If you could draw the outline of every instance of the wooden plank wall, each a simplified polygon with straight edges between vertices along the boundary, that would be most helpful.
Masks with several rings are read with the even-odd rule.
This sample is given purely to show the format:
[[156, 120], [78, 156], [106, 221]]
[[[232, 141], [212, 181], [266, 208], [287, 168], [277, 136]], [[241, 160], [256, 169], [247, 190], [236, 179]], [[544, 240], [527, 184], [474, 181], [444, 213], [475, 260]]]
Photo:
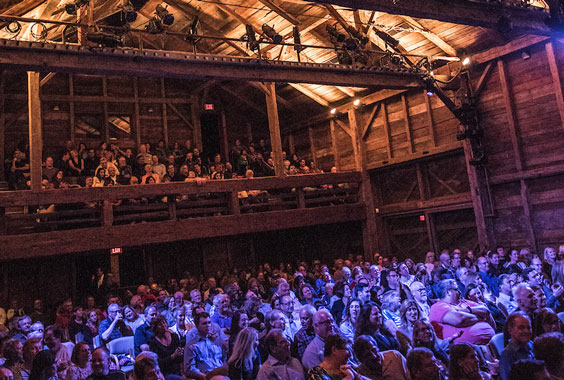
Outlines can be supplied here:
[[498, 245], [516, 247], [526, 246], [541, 252], [548, 245], [561, 244], [564, 240], [564, 167], [564, 151], [560, 148], [564, 137], [564, 105], [561, 80], [563, 74], [564, 46], [560, 42], [556, 41], [536, 45], [495, 61], [480, 97], [479, 108], [483, 129], [495, 214], [493, 220]]

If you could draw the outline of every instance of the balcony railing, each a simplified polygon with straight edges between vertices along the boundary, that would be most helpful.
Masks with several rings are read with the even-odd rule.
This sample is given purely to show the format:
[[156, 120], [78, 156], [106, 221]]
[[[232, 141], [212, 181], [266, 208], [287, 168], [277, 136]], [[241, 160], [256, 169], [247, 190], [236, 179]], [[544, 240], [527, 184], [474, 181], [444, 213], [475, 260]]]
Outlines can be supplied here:
[[[11, 238], [26, 239], [37, 237], [56, 236], [78, 244], [74, 236], [68, 234], [82, 231], [86, 234], [106, 233], [113, 234], [133, 226], [156, 227], [158, 222], [161, 227], [169, 228], [171, 222], [187, 222], [191, 227], [198, 223], [224, 223], [226, 230], [218, 234], [238, 234], [236, 217], [247, 222], [260, 219], [263, 225], [268, 220], [265, 230], [285, 227], [284, 219], [301, 218], [303, 225], [338, 222], [341, 214], [343, 219], [356, 220], [363, 218], [363, 205], [360, 201], [359, 189], [362, 178], [359, 172], [340, 173], [316, 174], [285, 177], [270, 177], [247, 179], [183, 182], [162, 184], [45, 190], [40, 192], [14, 191], [0, 193], [0, 236], [0, 248], [3, 241], [14, 247], [27, 245], [13, 244]], [[194, 238], [198, 235], [193, 231], [190, 235], [180, 233], [179, 238]], [[241, 226], [241, 233], [250, 232], [249, 226]], [[261, 226], [257, 225], [251, 231], [259, 231]], [[142, 235], [137, 244], [144, 244]], [[293, 225], [288, 220], [287, 229]], [[205, 231], [203, 237], [210, 235]], [[316, 211], [308, 215], [309, 210]]]

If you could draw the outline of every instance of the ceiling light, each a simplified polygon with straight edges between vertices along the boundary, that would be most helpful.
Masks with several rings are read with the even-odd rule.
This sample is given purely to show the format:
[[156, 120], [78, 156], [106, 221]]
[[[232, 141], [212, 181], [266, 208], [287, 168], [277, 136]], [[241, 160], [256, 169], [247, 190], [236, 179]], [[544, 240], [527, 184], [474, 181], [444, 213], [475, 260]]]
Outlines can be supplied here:
[[330, 110], [330, 114], [335, 115], [337, 111], [337, 110], [338, 109], [334, 108]]
[[361, 99], [355, 99], [353, 103], [355, 107], [356, 106], [359, 106], [361, 101], [359, 100]]
[[467, 66], [471, 63], [471, 59], [468, 57], [467, 57], [463, 59], [462, 64], [463, 66]]

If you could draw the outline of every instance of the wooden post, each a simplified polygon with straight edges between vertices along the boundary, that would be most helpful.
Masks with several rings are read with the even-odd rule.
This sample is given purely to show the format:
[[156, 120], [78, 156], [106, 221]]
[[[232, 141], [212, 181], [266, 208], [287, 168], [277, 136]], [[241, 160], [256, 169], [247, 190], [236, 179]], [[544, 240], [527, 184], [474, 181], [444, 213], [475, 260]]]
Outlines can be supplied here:
[[236, 215], [240, 215], [240, 205], [238, 197], [238, 193], [237, 191], [233, 191], [229, 193], [228, 194], [228, 203], [231, 214]]
[[168, 128], [167, 107], [167, 105], [165, 101], [166, 97], [165, 82], [164, 78], [161, 78], [161, 96], [163, 100], [162, 107], [162, 112], [163, 132], [163, 136], [165, 144], [165, 147], [169, 148]]
[[305, 209], [306, 207], [305, 197], [304, 190], [303, 188], [297, 188], [296, 191], [298, 208], [301, 209]]
[[41, 191], [42, 167], [42, 124], [41, 113], [40, 88], [40, 73], [36, 72], [28, 72], [28, 96], [29, 118], [29, 136], [30, 158], [31, 188], [32, 191]]
[[222, 104], [220, 118], [221, 116], [222, 146], [222, 153], [223, 159], [226, 163], [227, 162], [229, 158], [229, 147], [228, 136], [227, 125], [225, 109], [223, 105]]
[[141, 144], [141, 133], [140, 112], [138, 92], [138, 77], [134, 77], [133, 83], [134, 89], [134, 102], [135, 122], [135, 126], [136, 144], [138, 148]]
[[120, 282], [120, 266], [119, 259], [120, 255], [118, 254], [114, 254], [110, 256], [110, 270], [113, 276], [115, 283], [119, 284]]
[[390, 128], [387, 106], [387, 105], [385, 101], [383, 101], [382, 104], [384, 120], [384, 129], [386, 140], [386, 144], [388, 160], [391, 160], [393, 157], [392, 144]]
[[317, 159], [316, 150], [314, 142], [313, 133], [312, 127], [308, 127], [308, 134], [312, 159], [316, 166], [317, 168]]
[[290, 133], [288, 137], [289, 150], [289, 154], [290, 156], [294, 154], [295, 154], [295, 144], [294, 137], [293, 133]]
[[408, 148], [409, 153], [414, 153], [414, 145], [411, 132], [411, 128], [410, 123], [411, 125], [409, 114], [409, 109], [407, 101], [407, 98], [405, 94], [401, 96], [404, 115], [406, 126], [406, 133], [407, 139], [409, 146], [409, 150]]
[[5, 105], [4, 91], [5, 87], [5, 72], [2, 70], [0, 73], [0, 181], [5, 179], [4, 165], [5, 159], [5, 109], [4, 111]]
[[104, 227], [112, 226], [113, 224], [114, 218], [113, 211], [113, 207], [112, 203], [108, 200], [104, 200], [103, 202], [102, 209], [102, 223]]
[[253, 141], [253, 137], [252, 124], [250, 123], [246, 123], [247, 133], [247, 143], [249, 143], [249, 144]]
[[266, 85], [268, 92], [266, 99], [269, 123], [270, 139], [272, 149], [275, 172], [275, 176], [284, 176], [284, 167], [282, 155], [282, 145], [280, 131], [278, 110], [276, 96], [275, 82], [267, 82]]
[[376, 211], [372, 186], [372, 181], [370, 175], [367, 170], [366, 159], [366, 153], [365, 144], [362, 135], [362, 130], [357, 121], [356, 109], [353, 108], [348, 110], [348, 116], [353, 139], [353, 149], [354, 148], [356, 168], [362, 173], [362, 181], [360, 187], [360, 198], [364, 203], [366, 207], [366, 218], [362, 224], [362, 229], [364, 253], [365, 260], [371, 260], [374, 253], [379, 251], [378, 240], [378, 234], [376, 220]]
[[[73, 100], [72, 99], [69, 103], [69, 113], [70, 135], [70, 139], [73, 143], [74, 145], [76, 136], [75, 135], [75, 104]], [[74, 96], [74, 78], [73, 74], [69, 74], [68, 79], [69, 77], [69, 94], [71, 98]]]
[[103, 104], [104, 118], [105, 137], [105, 141], [108, 145], [110, 142], [110, 132], [108, 118], [108, 104], [106, 100], [107, 96], [107, 77], [104, 75], [102, 79], [103, 94], [104, 100]]
[[176, 210], [177, 210], [176, 195], [167, 195], [167, 201], [169, 216], [169, 220], [175, 220], [177, 219], [177, 215]]
[[423, 94], [425, 101], [427, 117], [428, 124], [429, 130], [429, 134], [432, 145], [432, 147], [437, 147], [437, 144], [435, 132], [434, 121], [432, 108], [431, 101], [430, 97], [427, 94], [427, 90], [423, 90]]
[[557, 59], [554, 51], [553, 42], [548, 42], [545, 46], [546, 51], [551, 72], [553, 80], [553, 84], [557, 102], [557, 106], [559, 111], [563, 129], [564, 127], [564, 97], [562, 87], [562, 82], [560, 76]]
[[7, 224], [5, 211], [6, 211], [4, 207], [0, 208], [0, 235], [6, 235], [7, 233]]
[[194, 128], [193, 133], [193, 140], [194, 146], [201, 150], [202, 148], [202, 142], [201, 119], [200, 121], [201, 112], [200, 103], [197, 95], [191, 95], [191, 111], [192, 123]]
[[335, 123], [334, 119], [331, 119], [330, 122], [331, 141], [332, 145], [332, 151], [334, 158], [334, 165], [337, 169], [337, 172], [341, 170], [340, 160], [340, 156], [338, 150], [336, 134], [335, 127]]

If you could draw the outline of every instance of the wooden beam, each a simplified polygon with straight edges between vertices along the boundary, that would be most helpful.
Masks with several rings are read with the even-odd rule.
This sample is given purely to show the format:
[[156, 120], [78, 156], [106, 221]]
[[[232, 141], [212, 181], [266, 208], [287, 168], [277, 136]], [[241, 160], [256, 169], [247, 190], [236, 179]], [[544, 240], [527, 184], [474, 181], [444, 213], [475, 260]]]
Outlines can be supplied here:
[[106, 187], [58, 189], [46, 190], [40, 192], [24, 191], [8, 191], [0, 192], [0, 207], [10, 207], [43, 204], [59, 204], [96, 202], [102, 200], [113, 200], [162, 196], [169, 194], [194, 194], [223, 193], [253, 189], [262, 189], [266, 190], [273, 189], [311, 186], [312, 187], [328, 184], [350, 183], [362, 181], [361, 174], [357, 172], [342, 172], [283, 177], [263, 177], [250, 179], [222, 180], [208, 181], [203, 185], [192, 182], [176, 182], [161, 184], [157, 186], [137, 185]]
[[136, 142], [138, 148], [141, 144], [141, 133], [140, 110], [139, 104], [138, 83], [138, 77], [134, 77], [133, 79], [134, 97], [134, 106], [135, 126], [135, 130]]
[[526, 180], [551, 177], [552, 176], [556, 176], [564, 174], [564, 165], [551, 165], [551, 166], [521, 171], [498, 175], [490, 177], [490, 183], [493, 185], [498, 185], [507, 183], [516, 182], [522, 180]]
[[449, 55], [455, 57], [457, 56], [457, 52], [455, 48], [454, 48], [437, 35], [426, 28], [413, 18], [409, 16], [404, 16], [400, 15], [399, 17], [404, 20], [410, 25], [415, 28], [421, 30], [420, 34], [438, 47], [444, 52]]
[[40, 86], [43, 86], [47, 84], [56, 74], [57, 73], [50, 72], [52, 73], [48, 73], [40, 82]]
[[354, 133], [350, 128], [345, 125], [342, 121], [338, 119], [334, 119], [335, 123], [340, 127], [352, 138]]
[[361, 133], [361, 137], [364, 141], [365, 137], [366, 139], [367, 133], [379, 112], [383, 104], [379, 103], [373, 108], [373, 109]]
[[294, 136], [291, 132], [288, 137], [288, 141], [289, 151], [290, 155], [292, 155], [296, 153], [295, 147]]
[[[75, 121], [75, 105], [74, 101], [70, 101], [69, 104], [69, 115], [70, 135], [70, 139], [73, 143], [74, 144], [75, 143], [76, 135], [75, 130], [76, 126]], [[72, 98], [74, 95], [74, 76], [71, 74], [68, 75], [69, 85], [69, 94]]]
[[408, 154], [381, 161], [371, 162], [368, 167], [369, 170], [385, 167], [424, 158], [446, 153], [461, 149], [462, 147], [462, 143], [458, 141], [448, 144], [439, 145], [438, 147], [429, 149], [428, 150], [416, 152], [412, 154]]
[[191, 109], [192, 125], [194, 126], [193, 130], [193, 134], [192, 138], [194, 143], [194, 146], [202, 150], [202, 134], [200, 116], [201, 118], [201, 112], [200, 103], [197, 95], [193, 95], [190, 97], [191, 101]]
[[218, 88], [219, 87], [226, 92], [227, 92], [233, 96], [238, 100], [247, 105], [259, 113], [264, 115], [266, 113], [265, 112], [264, 108], [251, 101], [247, 99], [247, 97], [238, 92], [233, 90], [227, 86], [226, 85], [218, 84]]
[[[167, 104], [163, 102], [162, 107], [162, 114], [163, 132], [163, 136], [165, 144], [165, 147], [169, 147], [169, 140], [168, 125]], [[164, 78], [161, 78], [160, 83], [161, 97], [166, 100], [166, 95], [165, 80]]]
[[223, 159], [224, 159], [226, 163], [229, 159], [229, 152], [228, 131], [227, 122], [225, 108], [223, 104], [221, 106], [220, 117], [221, 129], [222, 147], [222, 151]]
[[305, 95], [323, 106], [329, 106], [329, 102], [308, 88], [301, 84], [295, 83], [288, 83], [289, 85], [293, 87], [297, 90], [301, 92]]
[[310, 147], [311, 157], [312, 155], [312, 160], [315, 164], [317, 168], [318, 167], [317, 156], [314, 140], [312, 127], [308, 127], [308, 135]]
[[272, 1], [270, 0], [258, 0], [286, 20], [289, 22], [294, 25], [300, 25], [300, 21], [299, 21], [293, 16], [277, 5]]
[[384, 128], [384, 133], [386, 140], [386, 145], [388, 161], [390, 161], [393, 157], [392, 143], [391, 136], [390, 125], [388, 115], [387, 105], [386, 102], [382, 102], [383, 106]]
[[512, 96], [510, 90], [510, 85], [505, 68], [505, 64], [503, 60], [499, 60], [497, 64], [498, 68], [501, 85], [505, 108], [505, 111], [511, 139], [512, 143], [514, 159], [516, 168], [519, 171], [523, 170], [523, 160], [517, 128], [517, 123]]
[[482, 91], [485, 86], [486, 82], [493, 67], [493, 62], [488, 62], [488, 63], [481, 75], [474, 91], [473, 96], [476, 100], [479, 99]]
[[23, 44], [16, 44], [10, 40], [0, 40], [0, 62], [7, 67], [29, 70], [84, 73], [86, 66], [91, 74], [141, 76], [159, 76], [171, 78], [214, 78], [228, 80], [289, 82], [360, 87], [377, 86], [383, 88], [399, 88], [422, 87], [421, 74], [417, 73], [356, 68], [344, 65], [320, 64], [315, 65], [290, 62], [269, 61], [267, 65], [253, 57], [214, 56], [214, 59], [203, 59], [204, 54], [182, 53], [166, 51], [143, 51], [121, 48], [107, 48], [95, 53], [86, 49], [69, 50], [54, 43], [45, 44], [34, 42]]
[[408, 214], [412, 214], [418, 212], [438, 212], [438, 210], [451, 209], [467, 209], [472, 208], [472, 197], [470, 193], [462, 193], [455, 196], [449, 196], [437, 197], [430, 200], [424, 200], [410, 201], [387, 205], [383, 205], [379, 207], [379, 213], [383, 216], [394, 216]]
[[15, 4], [9, 8], [3, 11], [2, 14], [7, 15], [18, 16], [22, 16], [28, 12], [43, 4], [47, 0], [29, 0], [25, 1], [22, 1]]
[[102, 78], [102, 85], [104, 101], [103, 104], [104, 126], [105, 136], [105, 141], [108, 145], [110, 142], [110, 130], [108, 118], [109, 118], [108, 111], [108, 103], [104, 100], [106, 99], [108, 95], [107, 90], [107, 77], [104, 75]]
[[40, 91], [40, 72], [28, 72], [28, 91], [29, 123], [29, 147], [30, 155], [29, 159], [31, 179], [31, 188], [32, 192], [37, 192], [41, 191], [42, 170], [42, 147], [43, 143], [42, 136], [42, 127], [41, 104], [39, 93]]
[[429, 132], [430, 139], [433, 147], [437, 147], [435, 128], [432, 108], [431, 101], [430, 97], [427, 95], [427, 91], [423, 89], [423, 96], [425, 101], [427, 121]]
[[272, 149], [275, 173], [276, 176], [280, 177], [284, 176], [284, 166], [282, 154], [282, 146], [279, 121], [278, 108], [276, 100], [276, 90], [275, 83], [271, 82], [267, 82], [266, 85], [269, 93], [266, 97], [270, 137], [270, 141]]
[[533, 221], [531, 204], [529, 198], [530, 198], [528, 185], [525, 180], [521, 180], [520, 183], [521, 190], [520, 193], [521, 197], [521, 201], [525, 218], [525, 222], [528, 234], [528, 241], [531, 246], [535, 252], [539, 252], [538, 247]]
[[337, 140], [335, 128], [335, 121], [331, 118], [330, 123], [331, 140], [332, 146], [332, 151], [334, 159], [334, 166], [336, 167], [337, 171], [341, 171], [340, 157], [337, 144]]
[[553, 82], [556, 99], [562, 125], [562, 128], [564, 128], [564, 99], [562, 87], [562, 82], [560, 76], [559, 67], [552, 42], [548, 42], [545, 46], [546, 51]]
[[549, 28], [545, 22], [546, 13], [534, 9], [512, 6], [503, 7], [496, 3], [488, 2], [478, 2], [463, 0], [450, 0], [447, 7], [443, 0], [415, 0], [405, 1], [373, 0], [312, 0], [312, 2], [324, 4], [331, 4], [349, 8], [379, 11], [399, 15], [405, 15], [417, 18], [431, 19], [451, 23], [475, 26], [480, 26], [498, 30], [500, 26], [500, 20], [510, 20], [512, 32], [518, 33], [542, 34], [547, 35], [551, 33], [560, 34], [555, 30]]
[[[265, 86], [262, 82], [248, 82], [251, 86], [256, 88], [260, 90], [266, 95], [267, 94], [267, 90]], [[283, 98], [277, 94], [276, 98], [278, 103], [289, 109], [293, 108], [292, 107], [292, 104], [287, 100]]]
[[[93, 249], [89, 242], [96, 240], [96, 249], [109, 249], [116, 246], [129, 247], [183, 240], [229, 236], [240, 234], [247, 234], [301, 227], [356, 221], [365, 219], [365, 207], [361, 204], [348, 204], [307, 209], [278, 211], [200, 218], [192, 218], [175, 221], [167, 221], [129, 225], [120, 225], [108, 227], [98, 227], [81, 229], [79, 234], [77, 230], [59, 231], [22, 235], [14, 235], [0, 236], [0, 244], [3, 248], [2, 261], [74, 253]], [[143, 235], [143, 242], [138, 238]], [[156, 229], [160, 233], [153, 233]]]
[[408, 150], [410, 154], [414, 153], [414, 143], [412, 138], [411, 129], [411, 125], [409, 113], [409, 109], [407, 101], [407, 97], [404, 93], [401, 98], [402, 100], [402, 104], [405, 121], [406, 131], [406, 135], [408, 143], [409, 148]]
[[492, 48], [483, 52], [472, 55], [471, 59], [474, 64], [480, 64], [488, 62], [495, 59], [501, 58], [505, 56], [518, 51], [548, 40], [550, 37], [542, 36], [524, 36], [513, 40], [505, 45], [497, 47]]
[[178, 110], [173, 104], [169, 103], [165, 104], [185, 123], [187, 127], [193, 131], [194, 127], [191, 121]]
[[[5, 179], [5, 166], [4, 164], [6, 159], [5, 154], [5, 98], [4, 96], [6, 79], [4, 70], [0, 70], [0, 163], [2, 163], [0, 166], [0, 179], [3, 180]], [[2, 218], [2, 210], [0, 210], [0, 221]], [[2, 230], [0, 225], [0, 235]]]

